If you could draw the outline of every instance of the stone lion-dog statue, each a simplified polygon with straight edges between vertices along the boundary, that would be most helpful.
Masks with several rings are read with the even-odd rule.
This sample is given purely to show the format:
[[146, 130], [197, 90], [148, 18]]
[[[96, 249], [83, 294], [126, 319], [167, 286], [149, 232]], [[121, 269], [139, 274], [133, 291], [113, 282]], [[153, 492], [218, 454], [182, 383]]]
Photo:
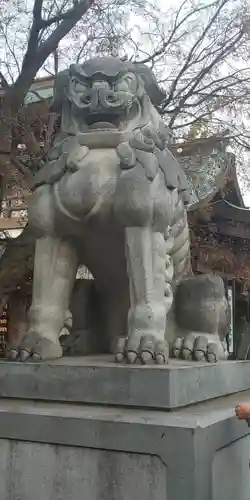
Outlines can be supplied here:
[[114, 57], [92, 58], [82, 65], [74, 64], [56, 78], [53, 109], [59, 116], [60, 124], [45, 164], [36, 176], [29, 206], [29, 227], [33, 228], [36, 236], [32, 304], [29, 312], [27, 333], [18, 346], [8, 348], [8, 357], [22, 361], [50, 360], [61, 357], [63, 352], [58, 338], [65, 322], [78, 265], [85, 265], [93, 275], [103, 308], [103, 322], [99, 328], [99, 336], [107, 333], [117, 362], [166, 365], [170, 356], [212, 362], [227, 358], [223, 342], [228, 326], [228, 304], [222, 279], [215, 276], [193, 276], [191, 270], [189, 232], [187, 220], [188, 184], [184, 173], [168, 148], [169, 132], [156, 108], [164, 97], [153, 74], [145, 65], [133, 64]]

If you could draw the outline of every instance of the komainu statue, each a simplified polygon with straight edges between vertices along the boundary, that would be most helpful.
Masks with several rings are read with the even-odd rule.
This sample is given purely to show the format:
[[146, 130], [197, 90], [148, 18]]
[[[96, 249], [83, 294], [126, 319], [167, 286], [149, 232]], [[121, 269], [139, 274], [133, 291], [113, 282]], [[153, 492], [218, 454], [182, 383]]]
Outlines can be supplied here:
[[37, 175], [29, 207], [29, 225], [37, 234], [33, 283], [33, 299], [29, 314], [28, 330], [18, 349], [9, 351], [11, 359], [29, 360], [46, 360], [61, 357], [63, 352], [58, 338], [67, 317], [70, 298], [78, 266], [83, 263], [92, 273], [102, 306], [103, 320], [99, 326], [99, 336], [107, 334], [117, 362], [166, 364], [170, 356], [193, 360], [217, 361], [226, 357], [223, 341], [228, 325], [228, 305], [222, 279], [212, 276], [192, 276], [190, 262], [189, 233], [185, 206], [188, 201], [188, 185], [183, 171], [167, 147], [169, 140], [168, 130], [156, 109], [164, 97], [148, 67], [125, 62], [115, 57], [103, 57], [90, 60], [81, 65], [71, 65], [68, 70], [58, 75], [55, 87], [53, 109], [60, 117], [60, 125], [45, 165]]

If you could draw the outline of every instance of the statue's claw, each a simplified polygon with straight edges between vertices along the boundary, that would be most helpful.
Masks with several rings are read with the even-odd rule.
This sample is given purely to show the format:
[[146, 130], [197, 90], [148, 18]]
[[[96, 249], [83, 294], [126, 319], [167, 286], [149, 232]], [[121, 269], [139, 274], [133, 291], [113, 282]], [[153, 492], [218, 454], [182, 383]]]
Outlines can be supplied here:
[[19, 354], [17, 349], [13, 348], [8, 348], [6, 352], [6, 356], [8, 360], [13, 361], [17, 359], [18, 355]]
[[124, 363], [133, 364], [138, 363], [146, 365], [151, 364], [156, 364], [163, 365], [168, 363], [169, 353], [169, 347], [167, 341], [159, 341], [152, 335], [147, 334], [140, 337], [137, 343], [134, 338], [132, 339], [118, 339], [115, 352], [115, 361], [119, 363]]
[[140, 346], [139, 347], [140, 355], [140, 359], [143, 364], [151, 364], [155, 362], [155, 340], [153, 336], [149, 335], [145, 335], [145, 336], [141, 338]]
[[135, 351], [128, 350], [126, 354], [126, 358], [128, 363], [131, 364], [135, 364], [139, 357], [138, 358], [138, 353]]
[[28, 360], [32, 355], [33, 354], [29, 351], [25, 349], [21, 349], [19, 353], [19, 358], [20, 362], [24, 362]]
[[177, 338], [174, 342], [172, 346], [172, 357], [177, 358], [181, 358], [189, 361], [193, 360], [198, 361], [210, 362], [214, 363], [221, 360], [225, 360], [227, 358], [227, 354], [219, 338], [214, 335], [204, 335], [206, 334], [200, 335], [190, 334], [183, 338]]
[[14, 348], [10, 346], [6, 354], [7, 358], [11, 361], [15, 361], [26, 362], [26, 361], [33, 362], [57, 359], [62, 357], [62, 348], [59, 342], [54, 342], [48, 338], [42, 337], [37, 334], [31, 333], [33, 334], [27, 334], [21, 342], [19, 346]]
[[120, 337], [122, 338], [118, 338], [115, 347], [114, 355], [115, 357], [115, 361], [119, 363], [122, 363], [125, 359], [125, 355], [127, 339], [124, 337]]
[[42, 360], [41, 355], [35, 352], [34, 352], [32, 356], [32, 361], [40, 361]]
[[157, 364], [163, 365], [168, 363], [169, 355], [169, 344], [165, 341], [161, 342], [158, 342], [155, 351], [155, 359]]

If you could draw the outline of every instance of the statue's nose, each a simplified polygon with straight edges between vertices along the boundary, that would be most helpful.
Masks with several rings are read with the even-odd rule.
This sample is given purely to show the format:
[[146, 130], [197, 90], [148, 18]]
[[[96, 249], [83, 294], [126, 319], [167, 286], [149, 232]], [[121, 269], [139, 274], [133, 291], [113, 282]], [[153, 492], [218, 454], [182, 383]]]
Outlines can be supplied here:
[[114, 91], [105, 89], [100, 89], [99, 92], [99, 102], [101, 106], [105, 108], [116, 107], [120, 106], [121, 104], [118, 98], [118, 96]]
[[100, 105], [105, 108], [115, 107], [118, 105], [117, 100], [118, 102], [118, 97], [116, 93], [112, 90], [111, 89], [109, 84], [105, 81], [95, 81], [92, 86], [93, 91], [98, 93], [98, 99], [99, 105]]
[[102, 95], [111, 92], [110, 89], [108, 82], [104, 81], [94, 81], [91, 87], [88, 92], [86, 92], [81, 96], [81, 100], [84, 105], [92, 107], [92, 110], [96, 108], [100, 105], [102, 105], [101, 101], [103, 100], [101, 96]]
[[110, 88], [109, 84], [108, 83], [108, 82], [100, 80], [101, 81], [94, 81], [92, 85], [92, 89], [98, 89], [96, 90], [103, 89], [109, 90]]

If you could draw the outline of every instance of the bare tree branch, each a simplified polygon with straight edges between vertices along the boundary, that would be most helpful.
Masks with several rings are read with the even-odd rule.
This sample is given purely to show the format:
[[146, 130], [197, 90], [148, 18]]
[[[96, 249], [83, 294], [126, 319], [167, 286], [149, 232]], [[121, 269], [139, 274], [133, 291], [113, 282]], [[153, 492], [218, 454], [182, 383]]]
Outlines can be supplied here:
[[[190, 11], [179, 21], [180, 14], [183, 8], [183, 7], [187, 2], [187, 0], [184, 0], [177, 11], [172, 31], [166, 41], [164, 41], [161, 47], [146, 58], [140, 61], [139, 62], [143, 64], [146, 64], [157, 58], [163, 54], [165, 52], [172, 41], [178, 29], [185, 24], [186, 21], [192, 16], [193, 16], [193, 12], [192, 10]], [[210, 4], [206, 5], [202, 5], [195, 10], [197, 14], [203, 11], [208, 9], [208, 7], [212, 7], [212, 6], [216, 5], [217, 1], [215, 1]]]
[[224, 6], [229, 0], [222, 0], [211, 19], [209, 21], [203, 32], [198, 38], [192, 47], [181, 69], [180, 70], [171, 86], [170, 91], [168, 97], [165, 102], [165, 106], [166, 106], [170, 103], [173, 98], [178, 82], [181, 77], [188, 68], [192, 60], [192, 57], [195, 51], [200, 44], [204, 38], [204, 37], [208, 32], [215, 21], [219, 15], [219, 14]]
[[66, 12], [70, 13], [70, 15], [63, 19], [45, 40], [39, 43], [39, 38], [40, 30], [43, 29], [43, 23], [41, 19], [42, 0], [36, 0], [33, 9], [33, 21], [30, 32], [27, 49], [23, 61], [21, 72], [11, 89], [10, 95], [5, 97], [9, 101], [12, 112], [14, 112], [19, 108], [23, 101], [24, 97], [34, 78], [37, 72], [52, 52], [55, 51], [60, 41], [76, 24], [89, 9], [94, 2], [94, 0], [80, 0], [76, 2], [73, 8]]
[[9, 86], [9, 85], [7, 81], [2, 72], [0, 72], [0, 81], [2, 86], [4, 90], [8, 90]]

